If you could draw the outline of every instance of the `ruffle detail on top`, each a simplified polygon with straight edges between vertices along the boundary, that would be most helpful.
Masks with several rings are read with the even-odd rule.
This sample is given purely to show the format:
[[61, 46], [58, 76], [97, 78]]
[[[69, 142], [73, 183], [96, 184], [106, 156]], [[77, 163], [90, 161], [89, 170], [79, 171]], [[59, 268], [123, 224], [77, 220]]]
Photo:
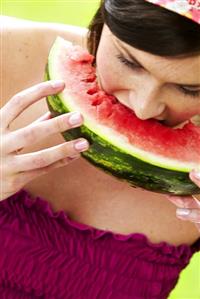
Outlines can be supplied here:
[[188, 264], [192, 255], [200, 249], [200, 238], [191, 246], [184, 244], [176, 246], [163, 242], [156, 244], [152, 243], [144, 234], [136, 233], [125, 235], [95, 228], [71, 219], [65, 211], [54, 212], [47, 201], [39, 197], [33, 198], [26, 190], [22, 189], [14, 195], [0, 202], [0, 293], [5, 295], [1, 299], [27, 299], [31, 298], [52, 299], [153, 299], [163, 299], [167, 297], [176, 284], [180, 273]]
[[13, 196], [12, 200], [17, 200], [22, 197], [24, 202], [24, 205], [29, 208], [35, 206], [36, 209], [46, 214], [48, 217], [62, 220], [65, 224], [75, 228], [76, 229], [81, 231], [85, 231], [95, 240], [104, 237], [112, 238], [116, 240], [124, 242], [139, 241], [146, 245], [154, 250], [158, 250], [165, 255], [173, 255], [173, 257], [180, 259], [184, 262], [188, 263], [188, 261], [194, 253], [200, 250], [200, 238], [191, 246], [184, 244], [177, 246], [168, 243], [164, 241], [159, 243], [153, 243], [148, 239], [146, 235], [139, 233], [132, 233], [125, 235], [107, 230], [103, 230], [81, 223], [70, 218], [70, 216], [64, 211], [54, 212], [50, 206], [50, 205], [46, 200], [39, 197], [33, 198], [26, 190], [22, 189]]

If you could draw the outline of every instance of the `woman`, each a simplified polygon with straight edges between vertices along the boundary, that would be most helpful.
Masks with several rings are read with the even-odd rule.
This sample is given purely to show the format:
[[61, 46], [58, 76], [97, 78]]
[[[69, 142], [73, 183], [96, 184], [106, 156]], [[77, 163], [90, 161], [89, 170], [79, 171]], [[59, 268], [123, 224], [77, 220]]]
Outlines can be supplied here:
[[[50, 94], [58, 93], [64, 88], [64, 84], [53, 86], [48, 82], [35, 85], [12, 96], [1, 109], [2, 117], [2, 177], [3, 187], [0, 205], [0, 290], [4, 298], [72, 298], [91, 299], [166, 298], [177, 283], [180, 273], [188, 264], [192, 255], [200, 249], [200, 230], [199, 223], [200, 206], [197, 199], [190, 197], [170, 197], [131, 187], [91, 165], [80, 157], [80, 151], [88, 150], [88, 142], [85, 147], [75, 149], [76, 141], [63, 143], [59, 133], [83, 123], [83, 116], [66, 114], [50, 120], [49, 112], [32, 124], [29, 115], [36, 120], [42, 109], [47, 110], [46, 106], [40, 105], [39, 100]], [[125, 105], [133, 109], [140, 119], [154, 118], [169, 126], [175, 126], [200, 114], [200, 89], [199, 66], [200, 40], [199, 13], [182, 15], [186, 11], [181, 7], [168, 5], [173, 2], [179, 5], [180, 1], [167, 1], [105, 0], [101, 5], [90, 26], [88, 45], [91, 52], [95, 55], [99, 84], [108, 92], [114, 95]], [[187, 217], [179, 219], [175, 217], [175, 207], [188, 208], [191, 212]], [[23, 36], [24, 43], [40, 44], [36, 37], [42, 32], [37, 28], [29, 41], [28, 34]], [[199, 171], [192, 171], [190, 177], [200, 188]], [[15, 73], [27, 76], [24, 63]], [[50, 43], [46, 42], [42, 53], [48, 54]], [[69, 33], [70, 40], [82, 42], [82, 38], [76, 40], [75, 35]], [[40, 61], [41, 67], [39, 76], [43, 77], [44, 61]], [[34, 48], [36, 57], [40, 57], [41, 49]], [[25, 47], [23, 58], [31, 55]], [[12, 39], [13, 32], [9, 31], [6, 36]], [[75, 161], [69, 164], [69, 157], [75, 157]], [[160, 7], [161, 3], [174, 11]], [[189, 5], [184, 1], [186, 10]], [[45, 35], [39, 35], [42, 41]], [[12, 123], [18, 117], [18, 123]]]

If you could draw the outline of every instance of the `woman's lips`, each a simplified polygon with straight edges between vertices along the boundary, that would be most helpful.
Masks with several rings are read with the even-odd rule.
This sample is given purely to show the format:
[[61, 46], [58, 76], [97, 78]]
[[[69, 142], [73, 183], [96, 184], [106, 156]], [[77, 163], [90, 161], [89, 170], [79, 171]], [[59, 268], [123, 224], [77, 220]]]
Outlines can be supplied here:
[[[175, 125], [169, 124], [169, 122], [164, 118], [162, 117], [164, 116], [157, 116], [159, 117], [151, 118], [156, 120], [160, 123], [166, 126], [172, 127], [175, 128], [183, 125], [184, 123], [177, 124]], [[96, 77], [98, 85], [101, 88], [99, 89], [106, 91], [103, 88], [100, 76], [99, 77], [98, 72], [96, 72]], [[132, 107], [129, 107], [126, 102], [125, 102], [120, 99], [119, 101], [118, 97], [117, 97], [113, 94], [118, 101], [120, 103], [130, 109], [135, 113], [135, 112]]]

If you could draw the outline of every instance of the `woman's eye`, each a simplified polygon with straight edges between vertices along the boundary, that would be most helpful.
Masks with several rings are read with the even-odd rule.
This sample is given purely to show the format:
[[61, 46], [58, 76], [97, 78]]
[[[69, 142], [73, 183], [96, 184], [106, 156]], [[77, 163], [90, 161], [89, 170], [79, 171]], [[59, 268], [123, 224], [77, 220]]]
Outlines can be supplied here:
[[121, 63], [127, 66], [131, 69], [141, 69], [141, 66], [133, 62], [126, 59], [126, 58], [119, 54], [119, 55], [116, 56]]
[[[123, 56], [119, 54], [116, 56], [119, 61], [123, 64], [130, 68], [130, 69], [135, 70], [137, 69], [138, 70], [142, 69], [142, 67], [136, 63], [135, 63], [131, 61], [130, 61]], [[192, 97], [199, 97], [200, 95], [200, 90], [189, 90], [181, 86], [178, 86], [178, 88], [184, 95]]]
[[198, 97], [200, 96], [200, 90], [190, 90], [186, 89], [183, 87], [180, 86], [178, 87], [183, 94], [187, 96]]

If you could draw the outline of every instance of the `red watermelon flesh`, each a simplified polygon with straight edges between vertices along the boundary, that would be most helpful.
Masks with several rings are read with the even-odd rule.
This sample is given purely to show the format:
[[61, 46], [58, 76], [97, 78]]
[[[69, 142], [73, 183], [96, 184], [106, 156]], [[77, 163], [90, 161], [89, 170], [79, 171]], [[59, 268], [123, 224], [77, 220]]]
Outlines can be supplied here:
[[[200, 127], [196, 126], [190, 121], [181, 128], [174, 128], [168, 127], [154, 119], [142, 120], [136, 117], [135, 113], [130, 109], [119, 102], [114, 96], [106, 94], [98, 85], [96, 74], [96, 69], [92, 65], [94, 57], [81, 47], [72, 45], [73, 49], [68, 45], [66, 51], [61, 51], [57, 63], [62, 73], [66, 75], [63, 79], [65, 80], [67, 89], [68, 84], [72, 94], [77, 94], [76, 101], [82, 112], [85, 111], [86, 115], [96, 119], [97, 123], [105, 125], [113, 129], [127, 137], [128, 141], [135, 146], [145, 151], [150, 152], [163, 157], [187, 162], [200, 163]], [[70, 81], [70, 74], [73, 73], [73, 75]], [[83, 74], [85, 74], [85, 78], [83, 78]]]

